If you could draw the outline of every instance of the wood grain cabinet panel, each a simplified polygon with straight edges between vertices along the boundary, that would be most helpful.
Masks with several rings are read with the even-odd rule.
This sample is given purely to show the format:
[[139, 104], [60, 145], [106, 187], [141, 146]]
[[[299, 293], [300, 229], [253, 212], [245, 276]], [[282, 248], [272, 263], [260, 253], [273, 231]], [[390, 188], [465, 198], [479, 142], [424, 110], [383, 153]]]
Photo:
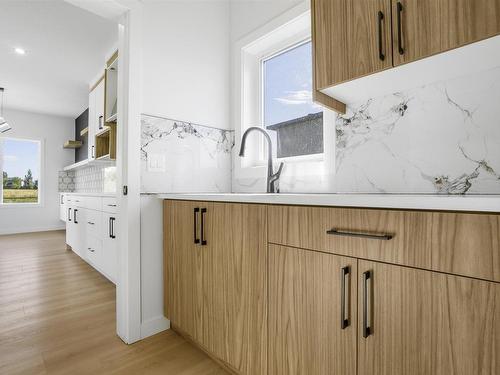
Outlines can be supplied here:
[[[426, 213], [415, 211], [399, 211], [368, 209], [361, 209], [291, 206], [270, 206], [268, 210], [269, 218], [269, 241], [273, 243], [308, 249], [330, 252], [336, 254], [378, 260], [427, 268], [431, 268], [431, 258], [430, 235], [432, 224], [430, 218]], [[388, 234], [394, 236], [391, 240], [383, 240], [331, 235], [326, 232], [332, 229], [336, 229], [343, 232], [348, 232], [381, 235]]]
[[[267, 221], [266, 206], [256, 205], [179, 201], [164, 201], [165, 316], [171, 320], [173, 326], [213, 356], [221, 361], [236, 373], [258, 375], [267, 374]], [[194, 243], [195, 236], [201, 243]]]
[[[333, 374], [356, 375], [356, 318], [357, 314], [356, 303], [356, 286], [357, 260], [333, 255], [292, 248], [270, 245], [269, 254], [269, 374], [278, 375], [328, 375]], [[349, 318], [349, 325], [342, 329], [341, 324], [342, 302], [343, 295], [345, 299], [345, 318]], [[342, 295], [342, 267], [349, 267], [350, 273], [346, 278], [346, 286]]]
[[[329, 252], [336, 254], [409, 266], [496, 281], [500, 281], [500, 215], [413, 211], [290, 206], [270, 206], [268, 210], [269, 220], [269, 241], [276, 244]], [[343, 232], [394, 236], [390, 240], [326, 234], [331, 228]]]
[[[392, 10], [394, 62], [395, 66], [452, 49], [496, 35], [500, 32], [500, 0], [392, 0]], [[401, 28], [401, 40], [398, 32], [399, 24]], [[403, 50], [399, 52], [400, 44]]]
[[[444, 374], [463, 375], [492, 375], [500, 373], [500, 284], [404, 267], [364, 261], [359, 261], [359, 275], [358, 306], [361, 311], [368, 302], [367, 317], [371, 333], [368, 337], [358, 336], [358, 375], [440, 375]], [[367, 285], [368, 293], [365, 301], [364, 285], [361, 276], [364, 271], [371, 271], [371, 277]], [[362, 333], [365, 324], [363, 314], [359, 313], [358, 331]]]
[[390, 0], [352, 0], [348, 2], [347, 11], [347, 47], [346, 51], [348, 55], [349, 79], [353, 79], [377, 72], [392, 67], [391, 7]]
[[347, 8], [348, 0], [312, 0], [312, 33], [315, 89], [318, 90], [349, 79], [349, 70], [347, 48]]
[[390, 0], [312, 0], [313, 48], [315, 90], [319, 90], [362, 76], [392, 67], [391, 11], [391, 5]]
[[209, 350], [241, 374], [263, 375], [267, 373], [267, 221], [266, 206], [246, 204], [214, 203], [207, 214], [208, 235], [207, 239], [210, 253], [210, 279], [206, 281], [213, 295], [207, 315], [209, 322], [213, 327]]
[[165, 316], [190, 337], [201, 344], [205, 345], [206, 316], [204, 314], [204, 308], [210, 301], [210, 287], [204, 283], [204, 276], [208, 269], [206, 265], [209, 261], [207, 253], [201, 251], [200, 247], [194, 244], [194, 209], [199, 207], [202, 202], [186, 201], [165, 201], [164, 206], [164, 270], [165, 286], [164, 290]]

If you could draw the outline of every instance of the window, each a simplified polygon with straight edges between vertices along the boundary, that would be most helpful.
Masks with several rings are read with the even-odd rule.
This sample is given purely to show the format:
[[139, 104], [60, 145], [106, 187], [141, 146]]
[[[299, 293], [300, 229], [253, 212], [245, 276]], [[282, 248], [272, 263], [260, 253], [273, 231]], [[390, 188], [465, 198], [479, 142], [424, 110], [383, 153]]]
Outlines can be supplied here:
[[306, 41], [278, 53], [262, 61], [262, 69], [263, 123], [267, 130], [276, 131], [277, 158], [281, 158], [306, 155], [323, 154], [323, 109], [312, 101], [312, 46], [311, 41]]
[[0, 170], [2, 171], [1, 200], [0, 204], [36, 204], [40, 202], [39, 190], [40, 182], [41, 150], [41, 141], [10, 138], [0, 138]]

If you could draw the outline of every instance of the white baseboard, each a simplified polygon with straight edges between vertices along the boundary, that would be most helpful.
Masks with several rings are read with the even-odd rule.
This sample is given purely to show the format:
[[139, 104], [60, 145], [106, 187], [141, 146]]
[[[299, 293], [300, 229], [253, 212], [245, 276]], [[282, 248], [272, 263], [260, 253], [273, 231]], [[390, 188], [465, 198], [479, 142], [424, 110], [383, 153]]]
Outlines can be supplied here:
[[159, 316], [148, 320], [141, 323], [141, 339], [143, 339], [161, 332], [170, 328], [170, 321], [163, 316]]
[[62, 225], [56, 225], [44, 227], [28, 227], [24, 228], [21, 226], [22, 227], [10, 228], [4, 228], [0, 229], [0, 235], [19, 234], [26, 233], [43, 232], [47, 231], [64, 230], [65, 228], [65, 224], [60, 224]]

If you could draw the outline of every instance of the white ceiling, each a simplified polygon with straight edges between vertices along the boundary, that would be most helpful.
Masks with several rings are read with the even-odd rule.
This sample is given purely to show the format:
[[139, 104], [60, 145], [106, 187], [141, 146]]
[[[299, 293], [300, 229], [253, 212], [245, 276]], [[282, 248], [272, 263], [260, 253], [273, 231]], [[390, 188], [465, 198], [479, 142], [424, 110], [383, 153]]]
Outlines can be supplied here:
[[[103, 71], [106, 59], [117, 43], [118, 28], [116, 24], [61, 0], [28, 1], [12, 0], [0, 0], [0, 86], [5, 88], [4, 107], [42, 113], [76, 117], [87, 108], [89, 83]], [[22, 47], [27, 53], [23, 56], [14, 53], [15, 47]]]

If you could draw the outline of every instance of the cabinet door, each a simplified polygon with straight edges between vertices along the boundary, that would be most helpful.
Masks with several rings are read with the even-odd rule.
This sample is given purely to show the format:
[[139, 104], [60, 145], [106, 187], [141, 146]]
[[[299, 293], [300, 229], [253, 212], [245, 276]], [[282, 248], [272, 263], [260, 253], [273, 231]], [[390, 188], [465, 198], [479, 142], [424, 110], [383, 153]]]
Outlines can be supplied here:
[[354, 79], [380, 71], [392, 67], [392, 49], [391, 26], [391, 5], [390, 0], [352, 0], [348, 2], [347, 13], [348, 26], [347, 39], [348, 64], [349, 68], [349, 79]]
[[500, 0], [392, 0], [394, 57], [394, 65], [399, 65], [464, 45], [496, 35], [500, 32]]
[[[500, 284], [427, 271], [373, 262], [359, 261], [359, 312], [358, 375], [440, 375], [444, 374], [463, 375], [491, 375], [498, 374], [500, 370]], [[367, 337], [362, 337], [366, 327], [370, 328]], [[364, 272], [369, 272], [365, 283], [362, 276]]]
[[201, 251], [210, 255], [204, 277], [204, 283], [212, 294], [210, 303], [205, 306], [205, 324], [207, 337], [204, 338], [211, 352], [242, 374], [255, 375], [267, 374], [267, 221], [266, 206], [246, 204], [213, 203], [207, 210], [203, 225], [207, 228], [206, 246], [201, 246]]
[[116, 219], [116, 214], [103, 213], [102, 230], [103, 245], [102, 250], [102, 270], [111, 281], [116, 282], [118, 267], [117, 231], [116, 230], [118, 227]]
[[74, 244], [75, 233], [74, 230], [75, 228], [73, 224], [73, 208], [70, 204], [70, 202], [68, 202], [68, 206], [66, 208], [66, 239], [66, 244], [73, 248]]
[[89, 94], [89, 104], [88, 127], [88, 159], [90, 160], [95, 158], [95, 141], [96, 127], [95, 123], [96, 109], [96, 92], [94, 88]]
[[357, 261], [354, 259], [294, 248], [270, 245], [269, 250], [269, 374], [278, 375], [328, 375], [333, 374], [352, 375], [356, 374], [356, 318], [357, 314], [356, 297], [356, 289]]
[[208, 287], [203, 285], [205, 269], [204, 265], [208, 256], [205, 248], [195, 243], [195, 239], [199, 240], [200, 216], [199, 210], [200, 206], [199, 202], [183, 201], [165, 201], [164, 206], [164, 264], [165, 286], [164, 290], [165, 316], [170, 319], [173, 325], [199, 343], [203, 345], [203, 308], [210, 302], [202, 300], [205, 296], [208, 300], [208, 295], [203, 293]]
[[66, 222], [68, 213], [67, 212], [67, 205], [65, 201], [65, 197], [64, 194], [60, 194], [59, 197], [59, 202], [60, 220], [64, 222]]
[[96, 118], [95, 122], [96, 126], [96, 132], [102, 130], [104, 126], [104, 112], [105, 102], [104, 104], [105, 96], [105, 83], [104, 78], [96, 87], [94, 90], [95, 92], [95, 101], [96, 115], [95, 113]]
[[347, 0], [312, 0], [311, 8], [312, 10], [312, 32], [314, 79], [316, 89], [322, 89], [344, 81], [349, 78], [349, 73], [347, 55], [347, 22], [346, 18], [347, 12]]
[[74, 207], [72, 211], [73, 213], [74, 238], [74, 245], [73, 250], [82, 258], [86, 259], [86, 252], [87, 248], [86, 233], [85, 209]]

